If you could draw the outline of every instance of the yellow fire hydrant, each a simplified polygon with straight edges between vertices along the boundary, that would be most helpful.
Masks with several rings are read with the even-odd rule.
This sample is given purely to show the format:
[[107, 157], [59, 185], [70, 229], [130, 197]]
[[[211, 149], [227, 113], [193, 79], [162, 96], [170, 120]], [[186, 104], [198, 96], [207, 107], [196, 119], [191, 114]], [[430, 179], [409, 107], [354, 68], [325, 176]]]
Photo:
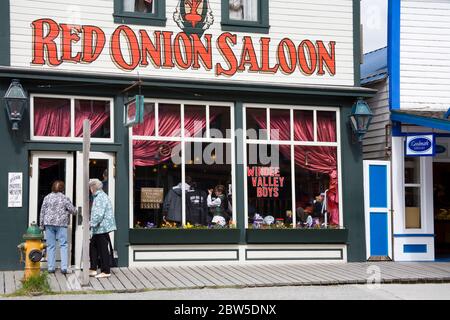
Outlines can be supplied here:
[[31, 276], [40, 274], [40, 262], [44, 255], [44, 249], [46, 248], [46, 244], [43, 241], [44, 237], [43, 233], [36, 224], [37, 223], [32, 222], [23, 236], [25, 243], [18, 244], [18, 247], [21, 253], [21, 263], [24, 259], [23, 258], [25, 255], [25, 266], [24, 279], [26, 280]]

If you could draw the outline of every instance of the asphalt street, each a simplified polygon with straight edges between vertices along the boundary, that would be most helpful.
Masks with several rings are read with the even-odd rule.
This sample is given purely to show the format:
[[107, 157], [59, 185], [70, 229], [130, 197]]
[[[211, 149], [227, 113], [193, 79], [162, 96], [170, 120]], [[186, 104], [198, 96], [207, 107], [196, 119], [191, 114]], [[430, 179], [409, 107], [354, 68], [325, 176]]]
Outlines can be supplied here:
[[405, 300], [416, 299], [423, 300], [450, 299], [450, 284], [386, 284], [382, 285], [359, 285], [325, 286], [267, 287], [235, 289], [205, 289], [183, 290], [162, 290], [133, 293], [97, 294], [59, 295], [45, 296], [41, 296], [30, 298], [22, 297], [13, 299], [66, 300], [177, 300], [322, 300], [326, 299], [333, 300]]

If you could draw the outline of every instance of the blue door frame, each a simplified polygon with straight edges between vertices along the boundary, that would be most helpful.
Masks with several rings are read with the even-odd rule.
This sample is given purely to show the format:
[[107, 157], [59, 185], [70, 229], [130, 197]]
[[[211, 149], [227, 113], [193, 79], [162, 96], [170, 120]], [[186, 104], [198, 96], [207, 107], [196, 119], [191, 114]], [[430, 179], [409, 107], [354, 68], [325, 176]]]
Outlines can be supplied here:
[[390, 161], [364, 160], [364, 190], [366, 237], [366, 253], [367, 259], [377, 257], [392, 258], [392, 236], [391, 199], [391, 182]]

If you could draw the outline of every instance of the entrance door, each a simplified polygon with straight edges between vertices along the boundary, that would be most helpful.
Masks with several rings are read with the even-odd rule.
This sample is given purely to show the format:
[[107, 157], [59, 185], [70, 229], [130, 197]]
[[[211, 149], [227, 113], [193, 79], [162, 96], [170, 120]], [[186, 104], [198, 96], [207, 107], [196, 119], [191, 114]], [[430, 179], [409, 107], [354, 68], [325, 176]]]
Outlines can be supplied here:
[[450, 185], [450, 162], [442, 161], [442, 162], [433, 162], [433, 170], [434, 220], [435, 248], [435, 259], [441, 261], [450, 261]]
[[[30, 162], [30, 184], [29, 215], [28, 219], [29, 223], [34, 222], [39, 223], [40, 212], [44, 197], [51, 192], [51, 187], [54, 181], [59, 180], [65, 182], [65, 193], [67, 197], [73, 201], [73, 178], [74, 174], [73, 165], [73, 154], [65, 152], [32, 152]], [[70, 219], [71, 222], [68, 227], [68, 243], [69, 265], [71, 260], [72, 242], [71, 236], [73, 228], [72, 219]], [[57, 268], [60, 261], [60, 255], [59, 244], [57, 244], [56, 254], [57, 264]]]
[[390, 210], [391, 206], [391, 194], [390, 161], [380, 161], [364, 160], [364, 191], [366, 234], [366, 252], [368, 260], [392, 260], [392, 226]]
[[[98, 179], [103, 182], [104, 186], [103, 189], [109, 196], [112, 202], [113, 210], [115, 205], [115, 159], [114, 154], [98, 152], [90, 152], [89, 171], [89, 179]], [[81, 212], [83, 197], [83, 190], [82, 185], [83, 177], [82, 164], [83, 156], [82, 152], [77, 152], [76, 163], [76, 205], [79, 212]], [[82, 238], [83, 234], [82, 221], [80, 218], [82, 214], [78, 216], [74, 242], [75, 248], [75, 264], [76, 268], [81, 268], [82, 254]], [[109, 234], [114, 245], [114, 233]]]

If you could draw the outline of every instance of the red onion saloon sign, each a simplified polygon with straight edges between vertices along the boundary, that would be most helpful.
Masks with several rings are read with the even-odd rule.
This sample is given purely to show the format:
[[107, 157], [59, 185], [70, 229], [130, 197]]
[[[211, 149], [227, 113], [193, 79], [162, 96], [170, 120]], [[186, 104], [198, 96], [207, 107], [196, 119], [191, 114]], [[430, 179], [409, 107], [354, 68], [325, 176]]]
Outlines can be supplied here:
[[[216, 35], [205, 33], [214, 20], [208, 1], [185, 1], [181, 0], [174, 14], [174, 20], [183, 32], [176, 33], [164, 30], [148, 31], [144, 29], [134, 30], [126, 25], [118, 25], [111, 34], [106, 34], [101, 27], [90, 25], [77, 25], [60, 23], [48, 18], [37, 19], [31, 23], [33, 34], [32, 65], [47, 65], [55, 67], [64, 63], [91, 64], [103, 55], [107, 55], [118, 68], [127, 71], [132, 71], [139, 67], [151, 67], [159, 69], [167, 69], [194, 70], [202, 68], [208, 71], [214, 70], [215, 75], [231, 77], [239, 72], [246, 72], [270, 74], [282, 73], [287, 74], [301, 73], [307, 76], [328, 74], [332, 76], [336, 75], [335, 42], [313, 41], [306, 39], [296, 42], [288, 38], [281, 39], [274, 46], [270, 37], [261, 37], [239, 36], [233, 33], [226, 32]], [[221, 61], [213, 61], [221, 56]], [[215, 54], [216, 49], [221, 55]]]

